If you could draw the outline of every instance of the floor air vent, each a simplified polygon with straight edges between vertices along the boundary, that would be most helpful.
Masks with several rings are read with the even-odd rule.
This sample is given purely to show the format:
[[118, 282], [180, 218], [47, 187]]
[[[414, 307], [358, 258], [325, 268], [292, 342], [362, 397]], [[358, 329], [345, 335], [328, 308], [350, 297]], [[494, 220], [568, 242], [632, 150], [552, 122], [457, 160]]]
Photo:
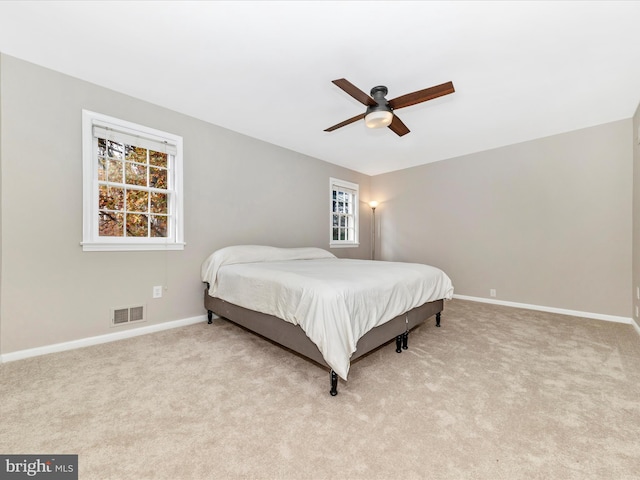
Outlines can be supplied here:
[[145, 320], [144, 311], [144, 306], [132, 306], [128, 307], [113, 308], [111, 311], [111, 321], [112, 325], [116, 326], [135, 322], [140, 322]]

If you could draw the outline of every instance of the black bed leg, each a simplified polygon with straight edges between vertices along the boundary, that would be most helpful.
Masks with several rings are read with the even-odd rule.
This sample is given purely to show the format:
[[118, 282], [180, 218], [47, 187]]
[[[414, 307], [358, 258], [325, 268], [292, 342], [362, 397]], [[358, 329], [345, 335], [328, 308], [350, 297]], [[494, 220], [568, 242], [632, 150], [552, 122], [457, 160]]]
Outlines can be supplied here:
[[396, 352], [398, 353], [402, 353], [402, 351], [401, 347], [402, 343], [403, 335], [398, 335], [396, 338]]
[[436, 315], [436, 327], [440, 327], [441, 314], [439, 311]]
[[402, 349], [406, 350], [407, 348], [408, 350], [408, 337], [409, 333], [407, 330], [402, 336]]
[[208, 324], [212, 324], [213, 316], [213, 312], [210, 310], [209, 309], [207, 314], [208, 318]]
[[335, 371], [331, 370], [330, 375], [331, 388], [330, 392], [331, 396], [336, 396], [338, 393], [337, 388], [338, 380], [338, 376]]

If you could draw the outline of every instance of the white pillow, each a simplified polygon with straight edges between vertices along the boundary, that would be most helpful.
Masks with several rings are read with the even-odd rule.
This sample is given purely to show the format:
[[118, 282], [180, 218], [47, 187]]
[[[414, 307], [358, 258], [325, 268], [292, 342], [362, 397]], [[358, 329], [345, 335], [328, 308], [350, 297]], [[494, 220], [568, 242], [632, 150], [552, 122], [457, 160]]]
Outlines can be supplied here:
[[216, 251], [207, 258], [203, 264], [201, 270], [201, 277], [203, 282], [208, 282], [210, 286], [210, 294], [215, 290], [217, 272], [223, 265], [274, 261], [303, 260], [329, 258], [337, 258], [333, 254], [325, 250], [314, 247], [283, 248], [267, 246], [251, 245], [237, 245], [223, 248]]

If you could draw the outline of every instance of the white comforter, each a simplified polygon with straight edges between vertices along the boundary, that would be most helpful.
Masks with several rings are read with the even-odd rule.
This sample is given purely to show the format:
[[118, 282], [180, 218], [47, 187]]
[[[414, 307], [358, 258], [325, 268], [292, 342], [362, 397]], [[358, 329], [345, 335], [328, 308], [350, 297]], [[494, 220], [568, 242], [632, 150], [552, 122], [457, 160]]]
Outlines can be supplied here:
[[210, 283], [209, 294], [239, 306], [275, 316], [299, 326], [318, 347], [328, 365], [343, 379], [347, 379], [351, 357], [360, 338], [373, 328], [423, 303], [440, 299], [452, 299], [453, 287], [448, 276], [438, 268], [422, 264], [344, 259], [339, 259], [329, 252], [314, 248], [286, 249], [258, 246], [236, 246], [218, 250], [205, 261], [202, 267], [202, 281]]

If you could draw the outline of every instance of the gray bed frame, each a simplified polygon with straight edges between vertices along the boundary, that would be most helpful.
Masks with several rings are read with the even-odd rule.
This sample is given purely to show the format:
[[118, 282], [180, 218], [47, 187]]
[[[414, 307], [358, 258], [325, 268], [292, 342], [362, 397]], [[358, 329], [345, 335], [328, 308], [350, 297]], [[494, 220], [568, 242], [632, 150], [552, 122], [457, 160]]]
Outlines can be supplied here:
[[[207, 286], [204, 293], [204, 305], [208, 312], [208, 324], [212, 323], [214, 314], [228, 320], [295, 352], [325, 367], [329, 368], [318, 348], [307, 336], [300, 326], [292, 324], [277, 317], [244, 308], [209, 295]], [[436, 315], [436, 326], [440, 328], [440, 319], [444, 306], [444, 301], [441, 299], [419, 306], [371, 330], [358, 341], [356, 350], [351, 357], [351, 362], [396, 338], [396, 351], [399, 353], [408, 348], [408, 334], [411, 329], [423, 323], [432, 316]], [[338, 375], [330, 368], [331, 396], [337, 395]]]

